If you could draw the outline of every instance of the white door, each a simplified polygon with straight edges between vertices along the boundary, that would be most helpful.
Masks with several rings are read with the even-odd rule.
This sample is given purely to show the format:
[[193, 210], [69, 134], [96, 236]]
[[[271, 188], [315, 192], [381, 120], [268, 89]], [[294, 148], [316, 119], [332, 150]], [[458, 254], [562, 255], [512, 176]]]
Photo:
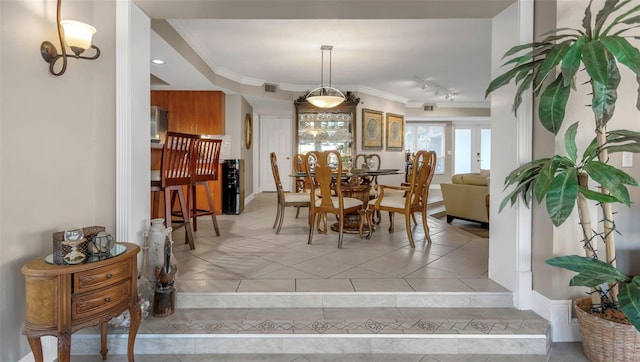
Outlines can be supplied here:
[[478, 172], [482, 169], [490, 169], [491, 132], [489, 124], [476, 124], [470, 125], [462, 123], [456, 123], [454, 126], [454, 174], [474, 172]]
[[270, 164], [270, 152], [276, 152], [280, 177], [283, 187], [285, 191], [291, 190], [291, 177], [289, 177], [292, 171], [292, 147], [291, 143], [292, 135], [292, 122], [290, 117], [276, 116], [260, 116], [260, 183], [262, 191], [276, 192], [275, 184]]

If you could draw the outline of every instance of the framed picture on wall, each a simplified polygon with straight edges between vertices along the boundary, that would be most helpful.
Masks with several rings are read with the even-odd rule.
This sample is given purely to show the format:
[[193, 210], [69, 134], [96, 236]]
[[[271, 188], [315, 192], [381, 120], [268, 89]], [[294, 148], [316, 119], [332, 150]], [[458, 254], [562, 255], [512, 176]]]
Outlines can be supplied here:
[[382, 112], [368, 109], [362, 109], [362, 150], [382, 150], [383, 119]]
[[402, 151], [404, 144], [404, 116], [390, 113], [387, 113], [386, 118], [386, 150], [395, 151]]

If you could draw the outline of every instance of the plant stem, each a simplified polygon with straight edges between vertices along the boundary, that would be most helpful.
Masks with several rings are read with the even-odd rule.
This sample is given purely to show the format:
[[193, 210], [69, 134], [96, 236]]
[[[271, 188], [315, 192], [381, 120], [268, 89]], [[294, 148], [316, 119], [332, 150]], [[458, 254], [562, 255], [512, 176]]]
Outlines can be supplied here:
[[[615, 238], [613, 216], [613, 207], [611, 203], [601, 203], [603, 214], [604, 242], [605, 244], [605, 254], [606, 262], [616, 268], [616, 261]], [[604, 163], [608, 161], [608, 151], [604, 147], [606, 143], [606, 125], [601, 125], [596, 130], [596, 136], [598, 148], [598, 157], [600, 161]], [[613, 284], [610, 288], [611, 301], [615, 304], [617, 304], [618, 288], [617, 284]], [[607, 189], [601, 186], [601, 192], [607, 194], [609, 193]]]
[[[593, 230], [591, 226], [591, 219], [587, 199], [580, 193], [578, 193], [578, 200], [577, 202], [580, 224], [583, 234], [583, 246], [586, 256], [592, 258], [597, 257], [597, 243], [593, 244]], [[592, 288], [590, 293], [591, 297], [591, 309], [600, 311], [602, 303], [600, 293], [597, 292], [595, 288]], [[579, 185], [588, 189], [588, 175], [585, 173], [580, 173], [578, 179]]]

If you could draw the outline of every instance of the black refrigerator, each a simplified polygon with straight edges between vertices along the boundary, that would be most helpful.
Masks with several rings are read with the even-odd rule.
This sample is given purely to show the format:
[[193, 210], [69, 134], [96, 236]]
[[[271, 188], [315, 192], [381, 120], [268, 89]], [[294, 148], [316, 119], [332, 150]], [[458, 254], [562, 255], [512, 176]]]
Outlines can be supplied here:
[[240, 159], [228, 159], [223, 161], [222, 168], [222, 208], [223, 214], [231, 214], [238, 215], [243, 211], [244, 207], [244, 160]]

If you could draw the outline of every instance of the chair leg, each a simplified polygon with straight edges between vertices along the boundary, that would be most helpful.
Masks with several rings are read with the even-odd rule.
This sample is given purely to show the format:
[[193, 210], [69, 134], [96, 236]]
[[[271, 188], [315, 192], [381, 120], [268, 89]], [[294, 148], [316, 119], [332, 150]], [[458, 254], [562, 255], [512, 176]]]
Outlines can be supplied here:
[[296, 214], [295, 218], [297, 219], [299, 216], [300, 210], [300, 206], [298, 206], [296, 207], [297, 211], [296, 209]]
[[310, 213], [309, 217], [310, 219], [310, 223], [308, 239], [308, 245], [311, 245], [315, 227], [314, 226], [316, 217], [316, 213]]
[[411, 219], [410, 215], [405, 215], [405, 221], [407, 232], [409, 242], [412, 249], [416, 248], [413, 240], [411, 225]]
[[413, 214], [412, 212], [411, 217], [415, 225], [417, 225], [417, 221], [414, 212]]
[[365, 223], [365, 219], [367, 218], [366, 214], [367, 216], [368, 209], [360, 209], [362, 210], [358, 210], [359, 218], [360, 218], [359, 227], [359, 235], [362, 240], [363, 237], [363, 231]]
[[[316, 215], [314, 215], [314, 219], [317, 215], [316, 222], [315, 220], [317, 230], [319, 233], [326, 234], [326, 214], [320, 213], [316, 213]], [[323, 226], [322, 223], [324, 223], [324, 228], [321, 226]]]
[[284, 204], [280, 204], [282, 205], [279, 205], [280, 210], [279, 211], [279, 215], [280, 215], [278, 224], [276, 232], [276, 234], [279, 234], [283, 222], [285, 210], [285, 208]]
[[[169, 194], [171, 195], [170, 208], [171, 206], [170, 211], [171, 211], [170, 213], [171, 219], [174, 214], [173, 209], [173, 205], [175, 204], [177, 197], [177, 193], [172, 192], [170, 188]], [[182, 216], [184, 216], [183, 214]]]
[[425, 237], [428, 243], [431, 244], [431, 240], [430, 235], [426, 212], [423, 211], [422, 216], [423, 227], [425, 235]]
[[152, 191], [152, 218], [158, 218], [159, 216], [159, 201], [158, 192], [160, 191]]
[[344, 219], [343, 215], [340, 215], [339, 218], [339, 236], [338, 245], [338, 249], [342, 249], [343, 233]]
[[180, 203], [181, 211], [183, 214], [185, 231], [186, 233], [185, 240], [189, 245], [191, 250], [195, 249], [193, 234], [190, 221], [189, 209], [185, 201], [184, 195], [181, 186], [178, 186], [177, 189], [178, 198]]
[[163, 192], [164, 199], [164, 203], [165, 213], [164, 211], [165, 223], [166, 227], [168, 228], [172, 226], [172, 203], [171, 190], [167, 188], [164, 188], [162, 192]]
[[389, 232], [392, 233], [394, 232], [394, 213], [390, 212], [389, 211], [389, 215], [390, 223]]
[[191, 194], [191, 198], [190, 199], [188, 194], [187, 197], [191, 203], [191, 210], [192, 222], [193, 232], [197, 231], [197, 212], [196, 185], [194, 184], [187, 188]]
[[273, 224], [272, 229], [275, 228], [276, 228], [277, 225], [280, 217], [281, 207], [280, 201], [278, 200], [277, 208], [276, 213], [276, 217]]
[[[210, 189], [208, 181], [204, 182], [205, 190], [207, 197], [209, 207], [216, 236], [220, 236], [220, 233], [215, 212], [214, 203], [212, 195], [210, 191]], [[194, 204], [195, 202], [195, 191], [194, 193]], [[195, 231], [195, 226], [194, 229]]]

